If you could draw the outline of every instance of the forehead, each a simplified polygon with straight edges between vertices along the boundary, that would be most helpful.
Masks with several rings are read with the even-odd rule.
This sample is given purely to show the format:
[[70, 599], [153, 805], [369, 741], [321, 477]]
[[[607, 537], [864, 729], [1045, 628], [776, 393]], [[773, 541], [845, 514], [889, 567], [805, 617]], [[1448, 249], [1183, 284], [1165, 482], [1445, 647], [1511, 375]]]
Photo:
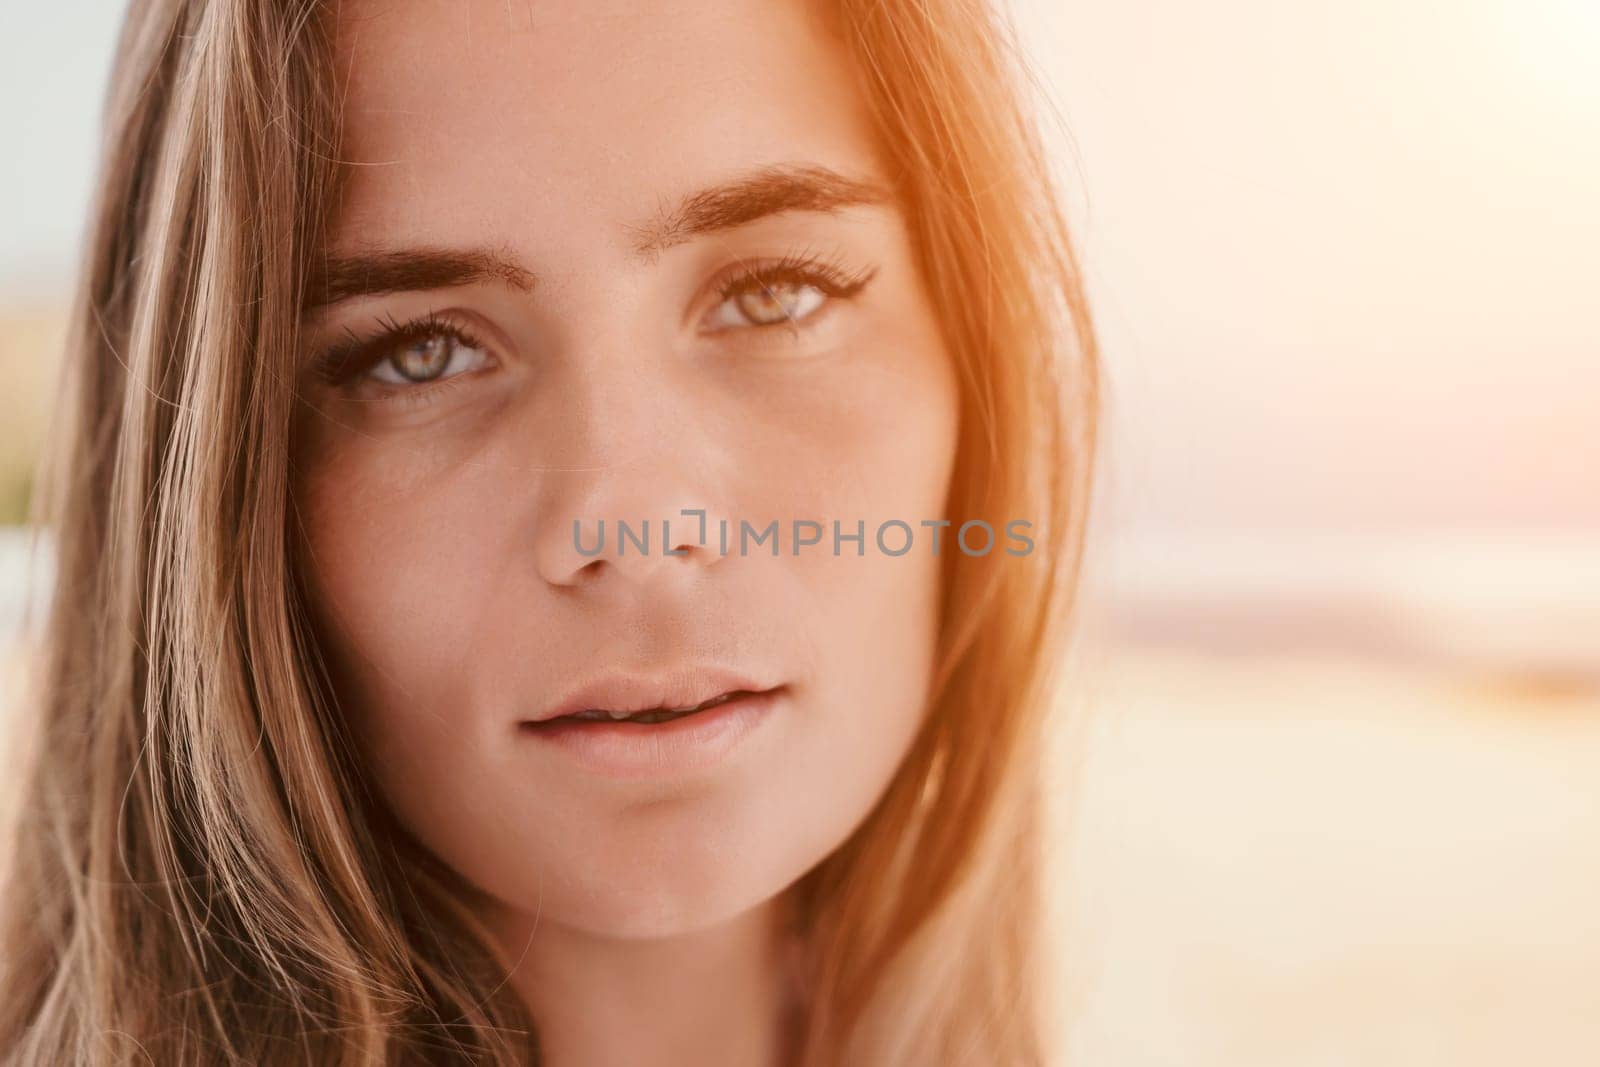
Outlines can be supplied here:
[[780, 163], [818, 163], [865, 176], [877, 173], [869, 124], [846, 56], [810, 0], [701, 0], [691, 3], [596, 0], [344, 0], [336, 10], [335, 51], [342, 84], [346, 184], [334, 244], [360, 243], [365, 235], [424, 242], [475, 240], [516, 244], [518, 235], [537, 233], [546, 252], [566, 240], [592, 247], [601, 221], [619, 248], [627, 241], [620, 225], [645, 218], [673, 198], [753, 168]]

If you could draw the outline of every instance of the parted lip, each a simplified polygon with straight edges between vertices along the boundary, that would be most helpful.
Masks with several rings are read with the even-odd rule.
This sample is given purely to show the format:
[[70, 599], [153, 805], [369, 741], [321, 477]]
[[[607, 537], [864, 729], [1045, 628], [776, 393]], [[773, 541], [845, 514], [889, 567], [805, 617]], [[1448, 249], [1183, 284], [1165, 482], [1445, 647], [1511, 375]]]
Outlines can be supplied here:
[[523, 722], [538, 723], [589, 710], [634, 713], [661, 708], [672, 709], [689, 708], [725, 694], [740, 691], [760, 693], [777, 688], [774, 684], [759, 680], [744, 672], [714, 666], [681, 666], [674, 668], [635, 673], [610, 672], [593, 678], [576, 687], [561, 699]]

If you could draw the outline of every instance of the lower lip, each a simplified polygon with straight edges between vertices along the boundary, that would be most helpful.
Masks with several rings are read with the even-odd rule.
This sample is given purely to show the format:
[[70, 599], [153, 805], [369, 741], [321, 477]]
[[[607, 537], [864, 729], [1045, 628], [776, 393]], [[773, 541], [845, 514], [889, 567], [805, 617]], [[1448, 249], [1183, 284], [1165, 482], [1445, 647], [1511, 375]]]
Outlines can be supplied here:
[[521, 730], [527, 737], [561, 752], [592, 773], [619, 778], [652, 778], [703, 770], [724, 760], [771, 715], [787, 692], [781, 687], [732, 699], [708, 709], [665, 722], [650, 724], [616, 721], [522, 723]]

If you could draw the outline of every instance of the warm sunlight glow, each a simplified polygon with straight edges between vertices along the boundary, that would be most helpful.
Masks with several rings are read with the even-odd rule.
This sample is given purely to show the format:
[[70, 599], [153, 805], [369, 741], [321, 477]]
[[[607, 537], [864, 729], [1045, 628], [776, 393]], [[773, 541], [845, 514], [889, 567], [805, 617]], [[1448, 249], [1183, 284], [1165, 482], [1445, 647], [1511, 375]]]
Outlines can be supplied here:
[[1542, 103], [1565, 111], [1576, 109], [1593, 121], [1600, 121], [1600, 4], [1593, 0], [1533, 0], [1523, 3], [1502, 2], [1494, 4], [1496, 35], [1504, 41], [1507, 59], [1514, 64], [1518, 74], [1544, 96]]

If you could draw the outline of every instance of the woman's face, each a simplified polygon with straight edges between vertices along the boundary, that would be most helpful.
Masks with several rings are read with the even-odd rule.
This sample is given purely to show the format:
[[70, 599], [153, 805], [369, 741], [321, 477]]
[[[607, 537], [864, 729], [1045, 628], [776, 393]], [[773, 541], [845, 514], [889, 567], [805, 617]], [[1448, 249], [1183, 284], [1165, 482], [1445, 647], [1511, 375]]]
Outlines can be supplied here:
[[[497, 907], [599, 933], [636, 936], [689, 931], [769, 900], [841, 844], [888, 785], [924, 714], [940, 595], [929, 522], [943, 517], [957, 434], [956, 382], [845, 58], [804, 0], [661, 3], [344, 2], [335, 44], [343, 86], [345, 184], [311, 313], [296, 444], [297, 493], [319, 632], [370, 776], [402, 825]], [[562, 711], [685, 707], [730, 691], [736, 699], [663, 723], [533, 722]], [[916, 532], [911, 552], [890, 557], [875, 542], [879, 524], [895, 518]], [[617, 552], [618, 519], [636, 535]], [[753, 539], [777, 520], [777, 544]]]

